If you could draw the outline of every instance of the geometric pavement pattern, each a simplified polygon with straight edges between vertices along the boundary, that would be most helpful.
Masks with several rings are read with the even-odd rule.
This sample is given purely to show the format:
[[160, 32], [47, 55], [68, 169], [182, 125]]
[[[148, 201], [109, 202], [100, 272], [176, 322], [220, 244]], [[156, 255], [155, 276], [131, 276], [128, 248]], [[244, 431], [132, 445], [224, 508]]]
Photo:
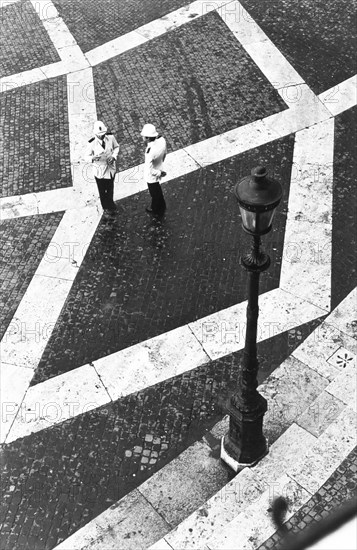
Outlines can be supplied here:
[[[2, 214], [8, 219], [33, 213], [65, 212], [56, 231], [63, 231], [65, 238], [72, 231], [80, 228], [83, 245], [80, 256], [68, 247], [68, 255], [62, 258], [63, 250], [60, 251], [59, 261], [49, 262], [34, 277], [45, 279], [49, 273], [45, 268], [55, 265], [58, 274], [58, 266], [62, 269], [61, 274], [65, 274], [59, 289], [52, 284], [46, 291], [57, 292], [58, 301], [56, 311], [51, 311], [39, 297], [38, 288], [31, 298], [31, 291], [27, 294], [22, 311], [20, 305], [2, 341], [4, 370], [21, 371], [26, 364], [27, 375], [21, 378], [13, 398], [14, 408], [5, 427], [5, 438], [11, 435], [11, 426], [17, 427], [14, 421], [24, 399], [25, 404], [32, 372], [41, 357], [67, 295], [71, 288], [84, 255], [100, 221], [101, 213], [95, 191], [89, 184], [79, 142], [75, 137], [77, 130], [81, 129], [81, 137], [90, 133], [92, 122], [96, 117], [95, 101], [88, 101], [88, 91], [95, 89], [87, 60], [82, 55], [60, 17], [54, 16], [54, 6], [47, 2], [46, 13], [40, 11], [39, 16], [55, 45], [61, 60], [40, 70], [35, 69], [31, 75], [25, 73], [20, 77], [14, 76], [11, 81], [26, 85], [26, 77], [33, 81], [48, 77], [54, 69], [59, 74], [67, 74], [67, 82], [79, 85], [68, 89], [73, 91], [74, 101], [69, 100], [70, 147], [73, 188], [53, 191], [48, 191], [32, 196], [21, 195], [1, 201]], [[208, 162], [201, 143], [185, 146], [184, 159], [180, 150], [172, 152], [167, 161], [170, 176], [178, 177], [237, 154], [291, 133], [301, 132], [296, 136], [291, 184], [298, 180], [303, 189], [306, 179], [303, 168], [296, 160], [304, 159], [311, 172], [311, 159], [306, 157], [305, 140], [322, 145], [315, 148], [310, 158], [318, 160], [320, 168], [317, 185], [329, 189], [325, 196], [320, 189], [315, 194], [323, 202], [323, 209], [318, 213], [326, 222], [327, 233], [322, 234], [322, 244], [327, 255], [327, 261], [331, 259], [331, 200], [333, 145], [333, 118], [354, 104], [349, 98], [350, 79], [341, 84], [342, 93], [348, 99], [343, 105], [329, 104], [332, 92], [327, 90], [317, 98], [298, 76], [293, 86], [280, 82], [274, 86], [289, 107], [286, 111], [278, 112], [273, 125], [270, 121], [271, 115], [267, 115], [265, 128], [260, 121], [248, 123], [248, 131], [243, 127], [228, 131], [224, 135], [210, 138]], [[307, 316], [302, 315], [304, 323], [318, 319], [330, 311], [330, 266], [328, 261], [316, 274], [307, 261], [302, 270], [305, 277], [298, 288], [300, 293], [303, 285], [312, 284], [315, 291], [315, 301]], [[246, 14], [246, 25], [232, 17], [232, 11], [223, 13], [225, 22], [239, 38], [255, 61], [260, 57], [251, 39], [252, 33], [261, 32], [238, 2], [219, 2], [215, 4], [216, 14], [221, 15], [219, 8], [227, 4], [239, 9], [240, 14]], [[294, 185], [292, 194], [289, 198], [288, 221], [296, 242], [303, 203], [304, 207], [303, 216], [304, 232], [316, 219], [316, 210], [304, 202], [306, 198]], [[120, 173], [117, 188], [117, 200], [144, 189], [141, 176], [143, 166], [140, 165]], [[34, 343], [23, 337], [22, 328], [27, 322], [29, 310], [33, 314], [35, 297], [35, 319], [40, 319], [45, 311], [50, 326], [40, 343], [36, 337]], [[210, 359], [219, 358], [238, 349], [236, 343], [218, 351], [213, 332], [213, 344], [205, 346], [205, 351]], [[280, 290], [291, 292], [294, 275], [284, 264], [280, 278]], [[301, 312], [306, 310], [306, 298], [303, 291], [294, 305], [297, 312], [290, 329], [301, 324]], [[203, 16], [202, 10], [197, 14], [197, 7], [200, 3], [196, 2], [188, 19]], [[74, 195], [78, 200], [78, 204], [82, 209], [74, 212], [71, 203]], [[148, 32], [146, 28], [144, 33], [135, 37], [134, 46], [141, 42], [141, 38]], [[101, 63], [103, 50], [98, 49], [92, 56], [99, 55], [97, 63]], [[76, 81], [73, 77], [77, 68], [84, 78]], [[276, 131], [280, 121], [280, 136], [272, 133], [272, 127]], [[114, 57], [117, 53], [113, 44], [109, 56]], [[236, 136], [248, 139], [242, 146]], [[253, 137], [258, 129], [261, 133], [257, 142]], [[82, 100], [86, 97], [85, 101], [78, 100], [79, 87]], [[42, 430], [40, 422], [38, 427], [29, 431]], [[161, 21], [166, 32], [167, 21]], [[59, 243], [57, 234], [52, 243]], [[268, 47], [273, 47], [269, 41], [264, 41]], [[212, 143], [217, 147], [212, 155]], [[272, 297], [274, 306], [279, 299]], [[272, 50], [272, 62], [276, 52]], [[57, 36], [53, 29], [60, 30]], [[133, 185], [128, 191], [128, 182]], [[265, 70], [273, 70], [272, 65]], [[7, 82], [2, 78], [2, 86]], [[298, 119], [299, 125], [293, 124]], [[52, 198], [59, 198], [57, 203]], [[285, 235], [285, 242], [290, 242]], [[63, 71], [67, 63], [67, 71]]]

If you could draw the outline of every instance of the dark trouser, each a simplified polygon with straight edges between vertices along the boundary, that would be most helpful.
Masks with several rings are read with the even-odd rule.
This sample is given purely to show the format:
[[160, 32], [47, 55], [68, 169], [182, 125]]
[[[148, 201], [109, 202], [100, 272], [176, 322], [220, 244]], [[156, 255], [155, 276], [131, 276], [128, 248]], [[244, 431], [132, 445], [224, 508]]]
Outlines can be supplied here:
[[114, 176], [109, 179], [102, 179], [95, 177], [99, 193], [101, 204], [104, 209], [111, 209], [115, 208], [115, 204], [113, 200], [114, 184]]
[[158, 182], [154, 182], [156, 183], [148, 183], [148, 188], [152, 199], [151, 206], [152, 211], [156, 214], [160, 214], [164, 212], [166, 208], [166, 204], [163, 195], [160, 183]]

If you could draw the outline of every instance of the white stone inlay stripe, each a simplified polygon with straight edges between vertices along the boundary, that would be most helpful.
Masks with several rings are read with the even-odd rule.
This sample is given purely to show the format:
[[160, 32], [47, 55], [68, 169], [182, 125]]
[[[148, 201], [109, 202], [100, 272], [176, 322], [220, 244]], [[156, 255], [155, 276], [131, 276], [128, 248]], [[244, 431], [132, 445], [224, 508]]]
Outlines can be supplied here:
[[284, 254], [281, 268], [280, 287], [328, 311], [330, 310], [331, 288], [332, 225], [333, 156], [334, 152], [334, 119], [332, 118], [296, 133], [293, 162], [293, 171], [289, 197], [288, 214], [284, 243]]
[[[1, 372], [4, 363], [18, 367], [35, 370], [39, 362], [69, 293], [88, 246], [95, 232], [101, 216], [97, 208], [93, 207], [75, 211], [73, 210], [65, 213], [15, 314], [7, 329], [1, 342]], [[12, 399], [13, 389], [11, 385], [7, 387], [3, 385], [2, 390], [8, 401], [18, 403], [20, 392], [24, 397], [28, 387], [28, 377], [22, 377], [16, 388], [16, 398]], [[1, 436], [3, 441], [6, 436], [14, 418], [10, 418], [7, 424], [2, 424]], [[74, 234], [77, 238], [74, 244]]]
[[[54, 21], [54, 27], [48, 32], [52, 33], [53, 41], [62, 52], [67, 51], [67, 55], [66, 59], [70, 63], [69, 68], [73, 70], [73, 63], [77, 63], [81, 64], [83, 60], [83, 55], [78, 49], [70, 35], [68, 29], [59, 18], [48, 20], [44, 19], [48, 28], [50, 23]], [[55, 268], [49, 270], [52, 275], [52, 279], [56, 279], [59, 281], [72, 281], [75, 273], [75, 263], [67, 265], [63, 258], [60, 258]], [[186, 165], [185, 170], [189, 170], [196, 169], [197, 164], [196, 160], [192, 156], [195, 150], [191, 149], [187, 155], [188, 148], [185, 152], [181, 152], [175, 153], [176, 157], [181, 157], [181, 159], [176, 166], [177, 175], [180, 175], [182, 157], [184, 156]], [[220, 158], [221, 159], [236, 153], [237, 149], [235, 141], [230, 132], [228, 139], [222, 140]], [[275, 138], [290, 132], [290, 128], [286, 129], [282, 123], [280, 130], [282, 134], [275, 131], [274, 120], [274, 116], [268, 117], [271, 127], [267, 126], [264, 130], [264, 137], [259, 137], [262, 143], [266, 142], [266, 136], [270, 134], [272, 138], [275, 132]], [[317, 101], [318, 105], [314, 109], [309, 111], [309, 124], [315, 123], [321, 119], [329, 116], [328, 112], [324, 110], [321, 103]], [[201, 157], [198, 164], [204, 165], [208, 162], [211, 163], [218, 160], [212, 160], [210, 156], [211, 148], [206, 145], [205, 150], [201, 151]], [[86, 116], [80, 110], [82, 103], [74, 102], [73, 110], [71, 105], [71, 121], [75, 130], [76, 128], [74, 122], [76, 114]], [[79, 150], [76, 143], [73, 141], [74, 153], [75, 158], [72, 161], [72, 170], [75, 171], [78, 161]], [[89, 202], [93, 200], [93, 193], [89, 192], [87, 187], [82, 185], [82, 191], [84, 200], [87, 198]], [[308, 103], [311, 102], [311, 95], [310, 90], [305, 86], [305, 93]], [[198, 2], [199, 6], [207, 9], [207, 5], [203, 2]], [[319, 316], [321, 313], [318, 308], [315, 308], [315, 316]], [[255, 126], [253, 133], [259, 135], [260, 133]], [[281, 116], [285, 113], [278, 113], [278, 119], [281, 120]], [[45, 271], [47, 277], [51, 277], [48, 273], [48, 266]], [[227, 150], [227, 143], [231, 143], [231, 148]], [[252, 142], [248, 143], [248, 148], [253, 146]], [[175, 173], [175, 165], [172, 165], [173, 173]], [[220, 2], [218, 6], [222, 6], [225, 2]], [[98, 209], [95, 209], [96, 215], [98, 218]], [[41, 265], [42, 270], [46, 266]], [[260, 120], [257, 125], [262, 124]], [[92, 82], [90, 73], [90, 82]], [[216, 2], [215, 8], [218, 7]], [[218, 135], [218, 139], [222, 138]], [[82, 75], [86, 74], [83, 71]], [[79, 113], [77, 110], [79, 106]], [[84, 78], [82, 85], [83, 88]]]
[[[205, 513], [200, 513], [200, 508], [170, 532], [162, 533], [165, 538], [160, 540], [151, 547], [154, 550], [167, 547], [189, 549], [198, 541], [203, 544], [218, 532], [223, 533], [225, 526], [247, 506], [252, 502], [250, 493], [245, 490], [246, 483], [251, 487], [254, 482], [258, 491], [262, 493], [267, 485], [272, 484], [279, 476], [279, 469], [277, 465], [282, 466], [282, 472], [291, 470], [297, 467], [297, 472], [301, 472], [301, 464], [305, 461], [306, 449], [314, 448], [313, 461], [315, 471], [312, 477], [327, 475], [318, 466], [319, 449], [323, 446], [332, 450], [334, 465], [344, 459], [350, 448], [354, 443], [355, 433], [352, 441], [348, 441], [353, 428], [352, 411], [347, 408], [334, 422], [334, 425], [328, 428], [324, 437], [321, 441], [304, 429], [294, 423], [273, 444], [268, 455], [253, 469], [248, 471], [248, 480], [246, 480], [247, 469], [243, 470], [237, 476], [210, 499], [204, 506]], [[89, 541], [88, 537], [97, 538], [97, 534], [93, 529], [98, 522], [102, 525], [101, 536], [105, 537], [110, 528], [113, 516], [105, 512], [81, 529], [68, 540], [58, 545], [58, 550], [73, 542], [78, 550], [85, 548]], [[319, 339], [319, 327], [309, 336], [319, 341], [321, 352], [326, 359], [331, 353], [331, 339]], [[327, 319], [333, 315], [340, 315], [354, 303], [355, 293], [351, 292], [345, 299]], [[335, 433], [339, 434], [337, 438], [342, 439], [341, 448], [338, 452], [332, 442]], [[174, 461], [181, 461], [180, 454]], [[335, 341], [337, 336], [332, 336]], [[328, 462], [330, 457], [325, 457]], [[337, 370], [334, 376], [338, 376]], [[304, 342], [300, 347], [304, 347]]]
[[[101, 381], [108, 393], [106, 402], [100, 401], [100, 406], [193, 369], [213, 359], [217, 359], [244, 347], [244, 341], [246, 317], [246, 301], [189, 324], [95, 361], [92, 365], [98, 374], [97, 382]], [[258, 342], [317, 318], [323, 315], [323, 311], [279, 289], [260, 296], [260, 312], [258, 330]], [[73, 386], [80, 387], [81, 382], [86, 376], [87, 364], [59, 377], [51, 379], [28, 389], [22, 408], [32, 410], [36, 408], [44, 410], [49, 399], [52, 403], [56, 403], [58, 410], [65, 410], [63, 403], [71, 400]], [[7, 443], [29, 434], [43, 429], [44, 417], [39, 417], [37, 421], [31, 417], [31, 422], [27, 424], [22, 415], [18, 415], [6, 440]], [[77, 415], [86, 407], [87, 395], [78, 393], [77, 400], [78, 405], [75, 409], [67, 410], [68, 414]], [[54, 422], [50, 417], [45, 420], [47, 426], [63, 421], [62, 417], [55, 417]], [[64, 259], [57, 266], [58, 270], [63, 269]], [[62, 392], [57, 395], [59, 383]], [[57, 271], [57, 276], [61, 276], [61, 271]]]
[[[327, 115], [318, 111], [313, 113], [308, 122], [301, 106], [293, 115], [291, 109], [271, 115], [265, 119], [256, 121], [246, 125], [202, 141], [169, 154], [166, 159], [165, 163], [170, 180], [187, 174], [200, 168], [205, 167], [300, 130], [307, 124], [314, 125]], [[78, 208], [79, 204], [85, 205], [87, 201], [94, 201], [97, 197], [97, 193], [91, 173], [91, 165], [83, 163], [83, 157], [85, 146], [85, 137], [78, 134], [79, 128], [76, 122], [77, 113], [73, 112], [70, 121], [72, 149], [77, 158], [72, 161], [72, 173], [77, 173], [77, 190], [82, 189], [83, 195], [71, 197], [71, 190], [65, 189], [1, 198], [0, 203], [1, 219], [7, 219], [39, 213], [49, 213], [71, 208]], [[142, 191], [147, 188], [143, 178], [143, 165], [141, 164], [119, 173], [116, 178], [114, 199], [118, 200]], [[87, 131], [91, 134], [91, 117], [83, 113], [82, 117]], [[88, 76], [88, 82], [84, 77], [82, 87], [83, 93], [90, 93], [91, 80]], [[79, 90], [76, 86], [76, 72], [71, 75], [72, 80], [70, 98], [74, 92]], [[81, 74], [88, 74], [92, 69], [85, 69]], [[89, 100], [87, 109], [91, 109]], [[71, 107], [72, 112], [77, 107]], [[303, 120], [299, 119], [302, 114]]]
[[309, 492], [303, 489], [293, 480], [288, 475], [284, 474], [274, 482], [274, 486], [273, 491], [271, 487], [264, 492], [261, 497], [251, 504], [231, 521], [226, 527], [214, 534], [212, 538], [208, 541], [205, 547], [208, 550], [249, 550], [255, 550], [276, 531], [270, 512], [272, 501], [275, 495], [289, 495], [289, 507], [286, 516], [286, 520], [290, 519], [312, 496]]
[[318, 96], [321, 102], [328, 107], [329, 111], [335, 116], [356, 105], [357, 99], [357, 75], [354, 76], [325, 91]]
[[286, 88], [299, 84], [304, 83], [302, 78], [254, 20], [238, 1], [234, 1], [229, 6], [221, 15], [221, 17], [247, 52], [275, 89], [281, 93], [282, 98], [286, 101], [287, 97], [282, 91]]
[[[11, 436], [6, 442], [13, 441], [67, 420], [76, 416], [90, 411], [108, 403], [108, 395], [93, 366], [87, 365], [81, 370], [81, 377], [78, 377], [74, 371], [52, 378], [41, 384], [36, 385], [29, 388], [21, 404], [11, 428]], [[5, 421], [13, 420], [14, 410], [9, 403]]]
[[228, 4], [233, 0], [216, 0], [213, 2], [207, 2], [204, 0], [198, 0], [166, 15], [158, 19], [139, 27], [134, 31], [129, 32], [125, 35], [112, 40], [87, 52], [86, 57], [91, 65], [94, 66], [119, 55], [152, 39], [164, 34], [212, 11], [221, 10], [224, 4]]

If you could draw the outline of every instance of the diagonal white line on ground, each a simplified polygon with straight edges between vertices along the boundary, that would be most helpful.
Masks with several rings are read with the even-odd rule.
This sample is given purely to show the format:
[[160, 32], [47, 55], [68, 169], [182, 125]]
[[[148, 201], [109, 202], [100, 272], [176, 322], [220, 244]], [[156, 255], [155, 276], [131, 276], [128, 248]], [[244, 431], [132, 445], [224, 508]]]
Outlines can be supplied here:
[[[6, 377], [1, 386], [2, 400], [12, 404], [19, 408], [29, 386], [29, 369], [34, 372], [38, 364], [69, 293], [88, 246], [96, 230], [101, 217], [101, 213], [96, 207], [77, 210], [72, 210], [65, 213], [29, 286], [8, 327], [0, 344], [1, 348], [1, 374], [5, 368], [8, 372], [11, 364], [18, 375], [15, 393], [10, 377]], [[14, 418], [9, 417], [6, 422], [2, 421], [1, 432], [2, 441], [5, 437]]]
[[[208, 362], [239, 350], [243, 348], [246, 318], [246, 301], [191, 323], [105, 357], [29, 388], [10, 432], [6, 439], [6, 443], [28, 435], [123, 397], [198, 367]], [[276, 289], [260, 296], [260, 312], [258, 328], [258, 341], [262, 341], [322, 316], [324, 311], [280, 289]], [[93, 397], [89, 399], [89, 388], [82, 393], [78, 391], [89, 370], [94, 367], [98, 375], [96, 384], [93, 383]], [[14, 407], [9, 399], [9, 419], [14, 420]], [[106, 390], [107, 396], [99, 389], [102, 384]], [[76, 404], [69, 408], [68, 403]]]
[[357, 101], [357, 75], [354, 76], [327, 90], [318, 96], [322, 103], [326, 105], [331, 113], [335, 116], [356, 105]]
[[325, 310], [330, 311], [331, 289], [332, 228], [333, 174], [334, 144], [334, 119], [332, 118], [296, 133], [294, 150], [292, 179], [290, 188], [287, 221], [284, 239], [284, 254], [282, 261], [280, 280], [280, 287]]
[[[295, 125], [294, 131], [298, 130], [305, 121], [303, 116], [302, 118], [296, 117], [296, 113], [302, 113], [306, 120], [305, 106], [301, 105], [297, 105], [292, 109], [277, 114], [267, 118], [268, 124], [264, 125], [264, 121], [257, 121], [257, 123], [252, 125], [248, 125], [241, 130], [246, 135], [240, 136], [241, 139], [237, 140], [236, 131], [228, 132], [222, 139], [222, 136], [217, 136], [216, 141], [212, 143], [212, 138], [188, 148], [184, 151], [173, 153], [180, 160], [172, 165], [172, 170], [175, 175], [175, 166], [176, 164], [177, 177], [182, 169], [182, 164], [185, 164], [185, 173], [197, 168], [197, 164], [203, 166], [212, 163], [237, 153], [237, 151], [245, 150], [263, 143], [269, 140], [285, 135], [291, 131], [291, 126], [284, 124], [282, 117], [290, 115], [289, 111], [295, 115], [293, 119], [289, 118], [290, 123]], [[313, 124], [329, 116], [329, 114], [318, 101], [313, 111], [308, 112], [309, 123]], [[69, 268], [64, 266], [62, 259], [53, 276], [61, 282], [63, 279], [63, 272], [70, 272]], [[71, 47], [71, 39], [67, 35], [61, 43], [63, 48]], [[321, 310], [316, 309], [314, 318], [321, 315]], [[212, 158], [212, 151], [218, 151], [218, 157]], [[86, 83], [84, 78], [81, 85], [82, 92]], [[237, 142], [240, 144], [244, 143], [243, 149], [236, 146]], [[43, 341], [40, 346], [36, 346], [38, 350], [43, 349]], [[92, 75], [90, 73], [88, 82], [92, 83]], [[13, 363], [12, 360], [6, 359], [6, 363]], [[185, 158], [185, 163], [182, 163], [182, 154]], [[57, 25], [56, 29], [64, 27]], [[276, 132], [275, 128], [279, 128], [279, 132]], [[55, 18], [57, 24], [59, 18]], [[137, 183], [139, 183], [140, 179], [138, 178]], [[138, 171], [140, 174], [140, 166]], [[17, 362], [15, 366], [19, 366]]]
[[[309, 127], [330, 117], [317, 103], [313, 105], [300, 105], [255, 121], [251, 123], [189, 146], [169, 154], [166, 159], [165, 163], [170, 181], [199, 169], [221, 161], [282, 137]], [[2, 220], [31, 215], [55, 212], [88, 204], [92, 206], [96, 198], [93, 188], [93, 183], [90, 173], [91, 166], [80, 161], [71, 163], [74, 176], [78, 173], [79, 188], [88, 187], [88, 195], [79, 193], [73, 194], [73, 190], [67, 188], [44, 192], [0, 198], [0, 215]], [[119, 173], [116, 178], [115, 201], [147, 189], [143, 176], [143, 163]], [[83, 85], [83, 90], [90, 86], [90, 80]], [[78, 128], [76, 128], [76, 135], [78, 140]]]
[[0, 78], [0, 93], [5, 91], [64, 74], [85, 68], [89, 65], [94, 66], [123, 53], [167, 32], [185, 24], [195, 18], [200, 17], [212, 11], [222, 9], [225, 4], [229, 4], [233, 0], [216, 0], [212, 3], [202, 0], [198, 0], [130, 32], [123, 36], [103, 44], [84, 54], [79, 49], [76, 42], [64, 22], [58, 15], [57, 9], [51, 1], [41, 3], [36, 0], [30, 0], [38, 15], [54, 43], [61, 58], [61, 61], [24, 72]]
[[[57, 546], [55, 550], [66, 550], [72, 547], [78, 550], [108, 548], [147, 547], [153, 543], [152, 550], [206, 548], [207, 542], [218, 536], [220, 541], [212, 548], [221, 548], [221, 541], [230, 533], [239, 538], [241, 543], [251, 536], [252, 525], [257, 531], [260, 540], [264, 541], [272, 530], [271, 521], [266, 519], [266, 511], [269, 507], [267, 497], [285, 493], [288, 485], [289, 498], [294, 495], [291, 512], [297, 511], [311, 495], [316, 487], [322, 485], [333, 471], [354, 447], [356, 438], [354, 416], [350, 404], [341, 404], [341, 412], [333, 417], [318, 436], [312, 434], [307, 425], [303, 427], [298, 424], [309, 406], [313, 406], [317, 399], [338, 381], [344, 374], [344, 369], [333, 369], [329, 375], [317, 376], [315, 389], [309, 393], [311, 369], [319, 373], [321, 360], [317, 355], [300, 364], [300, 373], [306, 373], [306, 391], [297, 407], [293, 407], [289, 415], [289, 426], [271, 446], [268, 455], [252, 469], [246, 468], [226, 484], [226, 475], [219, 461], [213, 457], [212, 448], [206, 443], [209, 439], [196, 442], [134, 490]], [[268, 400], [268, 410], [263, 421], [267, 431], [286, 414], [286, 404], [291, 396], [289, 392], [295, 376], [290, 357], [258, 388]], [[341, 341], [345, 341], [345, 334], [335, 334], [333, 343], [329, 334], [321, 334], [318, 328], [308, 337], [318, 344], [326, 362], [331, 352], [331, 345], [338, 349]], [[327, 319], [328, 324], [331, 316], [349, 320], [347, 313], [355, 303], [355, 292], [351, 292]], [[224, 418], [209, 433], [217, 439], [228, 430], [228, 419]], [[136, 528], [138, 513], [144, 519], [142, 530]], [[253, 513], [262, 520], [252, 524], [251, 519]], [[241, 514], [239, 524], [242, 529], [237, 528], [239, 514]], [[296, 491], [296, 481], [300, 486], [300, 491]], [[132, 536], [127, 547], [128, 533]], [[236, 549], [234, 537], [230, 542]], [[244, 512], [250, 505], [249, 515]], [[270, 495], [264, 492], [270, 487]], [[304, 488], [302, 492], [300, 482]]]

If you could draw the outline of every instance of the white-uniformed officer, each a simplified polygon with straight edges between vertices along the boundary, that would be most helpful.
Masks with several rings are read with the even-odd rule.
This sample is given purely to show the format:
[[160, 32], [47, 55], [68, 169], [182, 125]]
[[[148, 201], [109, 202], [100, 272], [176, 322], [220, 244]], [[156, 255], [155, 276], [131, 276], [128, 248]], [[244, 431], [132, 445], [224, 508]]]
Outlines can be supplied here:
[[145, 124], [141, 132], [141, 135], [146, 145], [144, 169], [144, 177], [148, 187], [152, 200], [151, 206], [146, 208], [147, 211], [154, 214], [161, 214], [166, 210], [166, 205], [160, 184], [161, 177], [167, 174], [162, 169], [167, 152], [166, 141], [163, 137], [158, 134], [154, 125], [152, 124]]
[[98, 188], [101, 204], [104, 210], [115, 211], [116, 207], [113, 199], [114, 185], [114, 180], [117, 169], [116, 164], [119, 151], [119, 146], [113, 134], [107, 131], [106, 126], [100, 121], [95, 121], [93, 130], [94, 136], [89, 140], [88, 151], [88, 158], [93, 164], [93, 172]]

